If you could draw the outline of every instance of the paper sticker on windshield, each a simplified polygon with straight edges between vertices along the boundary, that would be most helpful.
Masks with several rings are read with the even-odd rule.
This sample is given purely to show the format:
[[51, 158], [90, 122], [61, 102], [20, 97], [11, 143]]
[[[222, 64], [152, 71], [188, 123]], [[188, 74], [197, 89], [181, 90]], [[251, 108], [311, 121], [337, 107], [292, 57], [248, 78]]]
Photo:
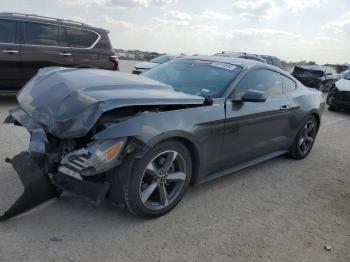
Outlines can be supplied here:
[[202, 91], [200, 92], [209, 93], [210, 91], [210, 90], [205, 88], [200, 90]]
[[236, 69], [237, 67], [237, 66], [225, 63], [217, 62], [215, 62], [210, 65], [221, 68], [232, 71]]

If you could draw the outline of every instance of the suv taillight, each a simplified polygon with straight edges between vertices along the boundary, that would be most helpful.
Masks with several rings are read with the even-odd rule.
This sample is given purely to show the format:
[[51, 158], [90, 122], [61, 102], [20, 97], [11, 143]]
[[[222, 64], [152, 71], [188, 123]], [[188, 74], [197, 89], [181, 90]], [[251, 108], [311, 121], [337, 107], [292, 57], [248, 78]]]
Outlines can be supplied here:
[[120, 64], [119, 63], [119, 61], [118, 56], [114, 55], [112, 56], [110, 56], [110, 60], [116, 65]]

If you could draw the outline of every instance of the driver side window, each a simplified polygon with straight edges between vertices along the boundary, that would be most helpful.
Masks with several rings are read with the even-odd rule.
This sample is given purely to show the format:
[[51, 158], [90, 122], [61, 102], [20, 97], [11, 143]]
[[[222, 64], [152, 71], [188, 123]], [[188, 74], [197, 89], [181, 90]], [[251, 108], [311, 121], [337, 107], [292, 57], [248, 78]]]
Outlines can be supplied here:
[[282, 94], [282, 82], [280, 74], [269, 70], [262, 69], [258, 69], [247, 73], [247, 75], [239, 82], [235, 88], [234, 93], [235, 98], [241, 98], [247, 90], [251, 89], [263, 92], [269, 97]]

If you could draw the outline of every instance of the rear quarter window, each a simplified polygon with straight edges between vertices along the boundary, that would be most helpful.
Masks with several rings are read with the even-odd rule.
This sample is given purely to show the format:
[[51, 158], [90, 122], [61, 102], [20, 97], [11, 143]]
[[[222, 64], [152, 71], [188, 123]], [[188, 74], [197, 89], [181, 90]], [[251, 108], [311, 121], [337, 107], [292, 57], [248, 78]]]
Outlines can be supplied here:
[[287, 92], [294, 91], [296, 88], [296, 83], [292, 80], [282, 75], [281, 77], [282, 77], [283, 82], [285, 91]]
[[101, 36], [101, 38], [96, 45], [96, 48], [110, 50], [112, 49], [112, 46], [108, 37], [109, 36]]
[[16, 34], [17, 22], [13, 20], [6, 20], [0, 19], [0, 43], [15, 43], [16, 41]]
[[72, 47], [83, 48], [88, 48], [92, 46], [96, 41], [98, 37], [98, 35], [94, 32], [76, 28], [73, 28], [67, 27], [66, 30], [68, 38], [69, 45]]
[[59, 30], [58, 26], [38, 23], [29, 22], [25, 22], [24, 25], [24, 42], [25, 44], [34, 45], [55, 46], [59, 46]]
[[283, 93], [282, 81], [281, 76], [279, 73], [273, 71], [262, 69], [257, 69], [259, 70], [254, 70], [247, 73], [244, 77], [237, 85], [234, 92], [236, 98], [241, 98], [247, 90], [251, 89], [263, 92], [268, 96], [274, 96], [279, 95]]

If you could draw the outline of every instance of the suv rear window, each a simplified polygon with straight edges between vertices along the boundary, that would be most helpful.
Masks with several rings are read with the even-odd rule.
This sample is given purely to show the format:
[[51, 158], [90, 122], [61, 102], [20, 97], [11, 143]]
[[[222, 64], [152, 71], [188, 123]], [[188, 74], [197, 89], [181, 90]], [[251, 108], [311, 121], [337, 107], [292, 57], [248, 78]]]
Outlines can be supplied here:
[[13, 20], [0, 20], [0, 43], [15, 43], [16, 39], [16, 28], [17, 22]]
[[38, 23], [29, 22], [25, 22], [24, 37], [24, 43], [26, 44], [33, 45], [54, 46], [59, 46], [59, 33], [58, 26]]
[[69, 44], [71, 47], [86, 48], [91, 47], [94, 43], [97, 40], [98, 36], [96, 33], [89, 31], [76, 28], [73, 28], [67, 27], [66, 30], [68, 37]]

